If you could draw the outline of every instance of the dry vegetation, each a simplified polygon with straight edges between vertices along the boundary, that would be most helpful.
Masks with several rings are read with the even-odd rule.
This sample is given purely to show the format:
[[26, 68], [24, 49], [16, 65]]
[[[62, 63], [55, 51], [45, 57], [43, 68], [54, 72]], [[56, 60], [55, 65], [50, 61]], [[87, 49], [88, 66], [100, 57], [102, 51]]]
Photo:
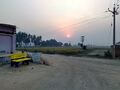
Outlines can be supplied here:
[[16, 50], [22, 50], [32, 52], [40, 52], [48, 54], [58, 54], [71, 55], [75, 55], [80, 53], [81, 52], [80, 48], [66, 47], [35, 47], [31, 48], [19, 48]]

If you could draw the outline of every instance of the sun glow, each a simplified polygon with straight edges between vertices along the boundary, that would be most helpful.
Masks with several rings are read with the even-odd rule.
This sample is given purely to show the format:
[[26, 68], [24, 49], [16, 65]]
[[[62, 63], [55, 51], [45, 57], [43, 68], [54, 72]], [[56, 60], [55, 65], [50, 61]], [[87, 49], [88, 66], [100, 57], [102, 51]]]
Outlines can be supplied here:
[[55, 1], [57, 0], [52, 0], [52, 4], [54, 7], [54, 9], [52, 10], [57, 11], [57, 16], [58, 14], [57, 18], [52, 20], [54, 25], [56, 26], [54, 27], [57, 27], [59, 31], [63, 33], [65, 37], [69, 38], [73, 36], [74, 32], [74, 28], [71, 27], [72, 24], [76, 23], [81, 21], [87, 17], [87, 18], [92, 16], [93, 10], [92, 11], [94, 4], [93, 6], [93, 2], [90, 0], [59, 0]]
[[[75, 30], [74, 29], [76, 28], [72, 27], [73, 24], [83, 21], [85, 19], [90, 17], [94, 15], [94, 10], [93, 10], [95, 5], [94, 4], [93, 0], [43, 0], [42, 2], [44, 6], [45, 3], [45, 7], [41, 8], [39, 8], [40, 6], [38, 2], [35, 3], [38, 5], [34, 6], [39, 10], [36, 10], [37, 11], [37, 15], [41, 15], [41, 11], [40, 10], [44, 10], [43, 14], [42, 12], [43, 18], [46, 18], [45, 24], [46, 26], [49, 20], [50, 26], [51, 27], [56, 28], [56, 32], [60, 32], [63, 36], [69, 38], [74, 37]], [[37, 1], [41, 2], [38, 0], [37, 0]]]
[[72, 36], [69, 34], [67, 34], [66, 37], [69, 38]]

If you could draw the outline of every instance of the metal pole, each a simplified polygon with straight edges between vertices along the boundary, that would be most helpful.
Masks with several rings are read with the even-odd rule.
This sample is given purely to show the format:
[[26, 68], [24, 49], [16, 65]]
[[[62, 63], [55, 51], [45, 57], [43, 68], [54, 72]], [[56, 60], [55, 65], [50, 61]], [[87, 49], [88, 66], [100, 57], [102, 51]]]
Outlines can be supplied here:
[[113, 58], [117, 57], [116, 56], [115, 43], [116, 45], [116, 29], [115, 31], [116, 27], [115, 29], [116, 25], [116, 22], [115, 24], [116, 20], [116, 13], [115, 6], [114, 4], [113, 13]]

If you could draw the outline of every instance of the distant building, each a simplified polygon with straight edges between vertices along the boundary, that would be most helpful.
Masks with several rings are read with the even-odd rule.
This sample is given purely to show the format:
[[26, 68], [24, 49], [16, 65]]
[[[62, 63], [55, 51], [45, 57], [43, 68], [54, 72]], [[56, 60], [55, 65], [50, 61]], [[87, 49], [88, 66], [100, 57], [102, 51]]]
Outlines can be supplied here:
[[120, 42], [117, 42], [116, 45], [120, 46]]
[[[116, 57], [120, 57], [120, 42], [117, 42], [115, 46], [115, 55]], [[112, 54], [112, 49], [113, 45], [111, 47], [111, 52]]]
[[32, 42], [31, 38], [30, 37], [30, 42], [26, 44], [22, 41], [22, 43], [21, 47], [32, 47], [36, 45]]
[[7, 24], [0, 24], [0, 53], [4, 53], [8, 54], [15, 51], [16, 49], [16, 26]]

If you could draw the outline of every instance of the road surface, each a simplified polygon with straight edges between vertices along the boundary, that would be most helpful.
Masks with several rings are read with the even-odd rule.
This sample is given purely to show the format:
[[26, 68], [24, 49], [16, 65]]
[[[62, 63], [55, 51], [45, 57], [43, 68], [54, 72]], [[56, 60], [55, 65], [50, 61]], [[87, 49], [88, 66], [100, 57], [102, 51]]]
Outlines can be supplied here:
[[91, 58], [80, 57], [76, 57], [57, 55], [48, 55], [46, 54], [42, 55], [42, 57], [50, 62], [50, 66], [41, 65], [31, 64], [28, 66], [22, 66], [19, 68], [11, 68], [7, 65], [2, 67], [0, 67], [0, 90], [120, 90], [120, 61], [118, 60], [107, 60]]

